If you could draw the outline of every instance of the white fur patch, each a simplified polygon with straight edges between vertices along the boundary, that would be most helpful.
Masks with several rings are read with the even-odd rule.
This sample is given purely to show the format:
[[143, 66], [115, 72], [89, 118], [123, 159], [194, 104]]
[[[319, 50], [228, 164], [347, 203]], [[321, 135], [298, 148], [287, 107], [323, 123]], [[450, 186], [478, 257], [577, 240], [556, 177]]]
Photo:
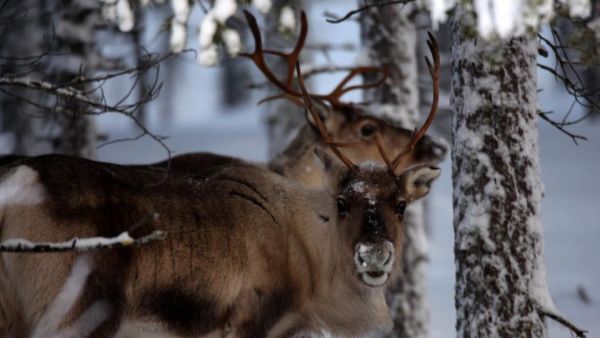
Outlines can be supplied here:
[[[91, 259], [87, 256], [79, 256], [75, 262], [69, 276], [66, 280], [62, 289], [52, 302], [47, 310], [40, 320], [31, 337], [35, 338], [50, 337], [66, 337], [59, 335], [59, 329], [60, 325], [73, 306], [79, 298], [82, 292], [88, 277], [92, 270], [92, 264]], [[90, 325], [96, 327], [88, 323], [80, 324], [89, 330]], [[94, 312], [105, 310], [101, 308], [93, 311]], [[106, 316], [100, 316], [103, 322]]]
[[39, 176], [37, 172], [29, 167], [24, 165], [18, 167], [11, 173], [6, 176], [0, 183], [0, 205], [34, 205], [42, 202], [45, 198], [45, 192], [44, 188], [39, 181]]

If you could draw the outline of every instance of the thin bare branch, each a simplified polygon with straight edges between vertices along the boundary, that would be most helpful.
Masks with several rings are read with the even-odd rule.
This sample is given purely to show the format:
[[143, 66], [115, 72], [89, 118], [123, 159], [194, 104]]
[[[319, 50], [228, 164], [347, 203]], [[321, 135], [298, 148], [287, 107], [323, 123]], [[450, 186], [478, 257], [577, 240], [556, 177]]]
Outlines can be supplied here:
[[587, 141], [588, 139], [584, 136], [572, 133], [565, 129], [565, 125], [559, 122], [557, 122], [548, 117], [549, 112], [546, 112], [538, 111], [538, 116], [549, 123], [563, 133], [571, 138], [573, 142], [577, 145], [579, 145], [578, 141], [576, 140], [583, 140]]
[[542, 316], [547, 317], [553, 320], [562, 325], [568, 329], [579, 338], [586, 338], [587, 331], [580, 329], [568, 320], [562, 316], [554, 312], [541, 309], [537, 310]]
[[416, 1], [414, 0], [394, 0], [390, 1], [376, 2], [367, 4], [357, 9], [350, 11], [340, 18], [330, 13], [326, 13], [327, 17], [328, 16], [332, 18], [326, 20], [327, 22], [336, 24], [347, 20], [353, 16], [363, 11], [367, 10], [371, 8], [380, 7], [391, 5], [400, 4], [406, 5], [407, 4]]

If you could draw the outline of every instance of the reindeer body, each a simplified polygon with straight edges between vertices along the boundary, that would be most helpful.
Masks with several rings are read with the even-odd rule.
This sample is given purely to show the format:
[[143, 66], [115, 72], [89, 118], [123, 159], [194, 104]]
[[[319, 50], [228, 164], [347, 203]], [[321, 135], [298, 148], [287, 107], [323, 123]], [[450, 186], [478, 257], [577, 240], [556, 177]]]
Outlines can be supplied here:
[[[167, 240], [141, 247], [90, 253], [91, 271], [81, 295], [59, 327], [75, 324], [93, 304], [103, 304], [107, 307], [106, 320], [92, 331], [91, 337], [107, 337], [127, 333], [128, 327], [142, 337], [145, 328], [179, 337], [225, 336], [238, 337], [286, 337], [298, 332], [326, 330], [336, 334], [358, 336], [377, 329], [388, 329], [391, 324], [382, 290], [357, 285], [355, 279], [346, 279], [352, 267], [345, 264], [335, 224], [335, 205], [326, 191], [309, 190], [267, 170], [243, 164], [228, 166], [204, 181], [172, 176], [159, 184], [161, 173], [150, 170], [136, 169], [56, 155], [20, 160], [4, 172], [0, 188], [6, 193], [18, 178], [19, 192], [1, 206], [2, 224], [2, 239], [25, 238], [35, 241], [63, 241], [72, 237], [115, 236], [150, 214], [158, 213], [158, 220], [133, 230], [134, 235], [157, 229], [168, 232]], [[74, 263], [75, 254], [38, 254], [30, 255], [3, 253], [1, 263], [2, 309], [24, 322], [13, 327], [15, 336], [30, 336], [44, 320], [46, 312], [67, 279]], [[17, 309], [6, 308], [7, 304], [17, 304]]]
[[[339, 112], [330, 112], [329, 117], [326, 121], [335, 138], [347, 143], [353, 143], [357, 145], [345, 149], [348, 158], [357, 163], [371, 161], [383, 163], [376, 145], [371, 138], [365, 139], [361, 134], [365, 124], [376, 127], [386, 149], [396, 153], [408, 144], [412, 136], [408, 130], [395, 127], [380, 119], [370, 117], [362, 113], [351, 118]], [[315, 160], [315, 148], [326, 148], [318, 134], [311, 125], [307, 124], [301, 128], [296, 136], [284, 150], [263, 166], [288, 178], [298, 182], [309, 188], [319, 188], [323, 187], [325, 175], [322, 169], [317, 164]], [[231, 164], [249, 163], [238, 158], [204, 152], [184, 154], [172, 157], [170, 161], [164, 161], [153, 164], [137, 166], [143, 168], [168, 168], [170, 174], [185, 175], [201, 178], [224, 166]], [[398, 164], [398, 172], [417, 164], [437, 164], [443, 159], [447, 150], [444, 144], [429, 137], [425, 137], [417, 143], [415, 149]]]

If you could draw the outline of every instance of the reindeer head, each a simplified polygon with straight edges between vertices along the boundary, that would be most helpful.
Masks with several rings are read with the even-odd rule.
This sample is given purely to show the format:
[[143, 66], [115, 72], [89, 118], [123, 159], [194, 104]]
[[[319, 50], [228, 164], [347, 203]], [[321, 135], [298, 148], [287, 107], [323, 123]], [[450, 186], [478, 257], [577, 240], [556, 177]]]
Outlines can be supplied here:
[[[264, 49], [256, 20], [250, 13], [244, 12], [256, 44], [254, 52], [241, 55], [251, 59], [270, 82], [281, 90], [283, 94], [272, 96], [261, 101], [284, 98], [306, 109], [308, 122], [321, 137], [321, 148], [317, 147], [316, 152], [324, 166], [327, 179], [326, 186], [335, 200], [337, 211], [337, 237], [343, 257], [354, 262], [352, 272], [363, 283], [371, 287], [384, 286], [395, 268], [404, 234], [403, 219], [405, 209], [408, 204], [426, 195], [433, 180], [439, 176], [440, 169], [427, 165], [421, 165], [402, 170], [404, 166], [413, 162], [410, 157], [433, 120], [439, 99], [439, 52], [434, 38], [430, 35], [429, 47], [434, 58], [434, 65], [426, 59], [433, 80], [434, 98], [430, 113], [424, 125], [414, 135], [409, 131], [395, 128], [381, 120], [366, 115], [355, 105], [341, 101], [342, 96], [352, 90], [372, 88], [381, 84], [385, 80], [387, 72], [385, 68], [369, 67], [355, 67], [328, 95], [310, 94], [306, 89], [298, 60], [307, 35], [308, 28], [305, 14], [301, 13], [301, 27], [298, 42], [290, 53]], [[285, 80], [278, 79], [266, 64], [265, 53], [284, 58], [287, 62], [287, 76]], [[383, 72], [384, 76], [373, 84], [347, 85], [357, 75], [373, 71]], [[363, 161], [372, 160], [378, 152], [384, 164]], [[294, 70], [297, 74], [299, 91], [293, 86]], [[387, 156], [385, 149], [399, 154], [392, 159]], [[353, 162], [364, 162], [358, 166]]]
[[[340, 98], [350, 91], [373, 88], [383, 84], [387, 77], [387, 67], [353, 67], [348, 74], [328, 94], [308, 94], [313, 103], [313, 112], [317, 113], [332, 139], [337, 140], [339, 144], [346, 146], [345, 153], [348, 158], [357, 163], [377, 158], [378, 154], [377, 137], [384, 148], [393, 153], [399, 152], [410, 142], [414, 131], [396, 126], [392, 123], [369, 115], [363, 106], [344, 101]], [[294, 87], [293, 83], [295, 66], [302, 50], [308, 33], [308, 26], [305, 12], [301, 13], [299, 37], [293, 50], [288, 53], [276, 50], [264, 49], [259, 29], [255, 19], [250, 13], [244, 12], [255, 42], [255, 48], [254, 52], [241, 55], [251, 59], [268, 80], [283, 92], [261, 100], [258, 104], [275, 99], [286, 99], [298, 106], [305, 107], [301, 91]], [[410, 153], [403, 157], [403, 161], [397, 168], [404, 168], [412, 164], [421, 162], [434, 163], [442, 159], [446, 151], [446, 146], [423, 134], [415, 145], [411, 146]], [[283, 59], [287, 62], [286, 79], [280, 80], [269, 68], [265, 59], [265, 55], [273, 55]], [[372, 83], [354, 85], [350, 83], [356, 76], [372, 72], [381, 72], [383, 77]], [[318, 133], [320, 133], [311, 112], [306, 115], [308, 124]]]
[[403, 219], [406, 205], [424, 196], [429, 192], [431, 184], [440, 174], [440, 169], [427, 165], [418, 165], [397, 173], [397, 169], [404, 157], [410, 154], [433, 121], [439, 100], [439, 78], [440, 56], [435, 40], [431, 34], [428, 44], [434, 60], [434, 64], [425, 58], [433, 81], [433, 103], [426, 122], [415, 134], [405, 147], [393, 158], [389, 157], [378, 135], [373, 138], [385, 165], [379, 165], [373, 162], [364, 162], [356, 166], [339, 148], [345, 144], [332, 138], [321, 118], [314, 108], [311, 97], [305, 87], [299, 63], [295, 64], [304, 105], [312, 118], [324, 142], [341, 162], [319, 149], [317, 154], [324, 166], [328, 180], [327, 187], [336, 200], [338, 235], [341, 244], [342, 256], [351, 257], [354, 263], [354, 271], [363, 283], [372, 287], [382, 286], [387, 282], [394, 268], [404, 234]]
[[431, 184], [440, 174], [440, 169], [427, 165], [420, 165], [409, 168], [398, 174], [392, 174], [387, 166], [371, 162], [366, 162], [349, 168], [334, 157], [317, 148], [317, 155], [323, 164], [329, 181], [327, 185], [329, 191], [335, 199], [337, 216], [336, 227], [340, 253], [344, 260], [354, 262], [354, 269], [349, 270], [367, 286], [376, 287], [385, 284], [396, 267], [404, 237], [404, 213], [408, 204], [424, 196], [429, 192]]

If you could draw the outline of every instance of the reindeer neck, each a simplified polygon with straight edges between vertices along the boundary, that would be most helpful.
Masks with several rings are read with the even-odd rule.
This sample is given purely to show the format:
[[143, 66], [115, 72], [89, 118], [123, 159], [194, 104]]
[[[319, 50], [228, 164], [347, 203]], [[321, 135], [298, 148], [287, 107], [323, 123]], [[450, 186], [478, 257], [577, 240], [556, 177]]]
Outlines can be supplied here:
[[310, 126], [306, 125], [300, 129], [297, 135], [283, 152], [275, 156], [268, 165], [270, 169], [286, 177], [298, 182], [301, 182], [304, 186], [314, 188], [322, 188], [322, 172], [315, 161], [314, 149], [315, 145], [320, 143], [320, 137], [314, 132]]

